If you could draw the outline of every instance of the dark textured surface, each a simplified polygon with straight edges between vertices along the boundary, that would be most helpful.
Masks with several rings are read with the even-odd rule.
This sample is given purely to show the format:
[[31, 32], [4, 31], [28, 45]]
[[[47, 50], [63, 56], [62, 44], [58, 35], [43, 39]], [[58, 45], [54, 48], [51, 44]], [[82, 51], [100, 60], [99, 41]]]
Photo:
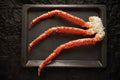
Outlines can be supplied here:
[[[60, 79], [65, 80], [120, 80], [120, 30], [120, 0], [0, 0], [0, 79], [3, 80], [62, 80]], [[23, 68], [21, 65], [20, 57], [21, 55], [21, 26], [22, 26], [21, 22], [22, 10], [22, 5], [24, 4], [103, 4], [107, 6], [107, 30], [108, 44], [107, 42], [108, 48], [107, 46], [108, 52], [108, 65], [105, 69], [93, 68], [92, 69], [86, 68], [45, 68], [43, 69], [41, 77], [37, 77], [37, 68]]]

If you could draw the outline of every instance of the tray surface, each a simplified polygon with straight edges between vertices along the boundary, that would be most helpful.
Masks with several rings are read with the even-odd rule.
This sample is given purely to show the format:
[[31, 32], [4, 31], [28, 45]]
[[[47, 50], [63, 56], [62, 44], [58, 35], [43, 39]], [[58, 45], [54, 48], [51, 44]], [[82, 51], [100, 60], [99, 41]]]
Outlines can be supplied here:
[[[103, 24], [105, 27], [105, 21], [106, 23], [105, 16], [105, 7], [102, 5], [96, 6], [98, 5], [77, 5], [79, 6], [73, 5], [24, 5], [23, 8], [23, 18], [22, 37], [22, 60], [23, 66], [30, 67], [34, 66], [38, 66], [49, 54], [51, 54], [54, 49], [61, 44], [68, 42], [68, 41], [77, 39], [81, 38], [92, 37], [90, 36], [86, 36], [60, 33], [54, 33], [48, 37], [41, 41], [34, 47], [32, 49], [30, 53], [31, 54], [27, 54], [27, 48], [29, 43], [45, 31], [52, 27], [61, 26], [67, 26], [81, 28], [80, 26], [71, 22], [56, 15], [50, 18], [46, 19], [43, 20], [39, 22], [30, 29], [28, 29], [29, 23], [35, 18], [42, 14], [52, 10], [57, 9], [62, 10], [69, 13], [73, 15], [81, 18], [85, 20], [86, 21], [88, 21], [88, 17], [91, 16], [99, 16], [103, 20]], [[64, 50], [60, 53], [60, 55], [55, 58], [52, 63], [51, 63], [46, 67], [55, 67], [53, 66], [59, 67], [63, 67], [61, 66], [68, 67], [105, 67], [106, 65], [106, 36], [105, 39], [103, 41], [99, 42], [94, 45], [85, 45]]]

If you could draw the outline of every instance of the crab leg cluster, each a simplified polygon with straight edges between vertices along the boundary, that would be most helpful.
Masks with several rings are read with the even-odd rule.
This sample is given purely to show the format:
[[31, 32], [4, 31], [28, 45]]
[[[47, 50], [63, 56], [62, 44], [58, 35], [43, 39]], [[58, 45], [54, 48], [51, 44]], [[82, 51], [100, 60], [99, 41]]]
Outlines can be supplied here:
[[38, 72], [38, 76], [40, 76], [41, 69], [46, 65], [47, 65], [47, 63], [54, 59], [56, 56], [60, 54], [60, 53], [63, 49], [67, 49], [77, 46], [92, 44], [96, 44], [95, 43], [100, 41], [104, 38], [105, 34], [104, 29], [102, 22], [100, 18], [96, 16], [93, 16], [89, 17], [89, 22], [86, 22], [82, 19], [72, 15], [66, 12], [59, 10], [54, 10], [52, 11], [51, 11], [42, 15], [38, 16], [38, 17], [31, 21], [29, 29], [30, 28], [32, 28], [32, 26], [41, 20], [47, 18], [51, 17], [57, 14], [59, 16], [75, 23], [80, 25], [80, 26], [88, 28], [87, 30], [82, 29], [78, 28], [63, 26], [61, 26], [53, 27], [49, 29], [40, 35], [29, 44], [28, 49], [28, 53], [30, 53], [30, 51], [32, 48], [34, 46], [40, 41], [49, 36], [54, 32], [61, 33], [67, 33], [71, 34], [84, 35], [84, 36], [87, 35], [94, 35], [95, 33], [95, 37], [91, 38], [86, 38], [74, 40], [70, 41], [66, 43], [62, 44], [55, 49], [43, 62], [39, 65]]

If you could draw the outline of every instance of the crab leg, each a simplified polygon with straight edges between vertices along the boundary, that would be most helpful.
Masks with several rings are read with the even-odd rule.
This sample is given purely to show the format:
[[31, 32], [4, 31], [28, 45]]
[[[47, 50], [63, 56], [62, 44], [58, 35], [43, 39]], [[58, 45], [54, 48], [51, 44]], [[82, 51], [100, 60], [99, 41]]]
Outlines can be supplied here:
[[40, 76], [41, 69], [50, 61], [56, 57], [56, 56], [60, 54], [60, 53], [63, 49], [67, 49], [77, 46], [86, 45], [90, 44], [94, 44], [102, 39], [98, 38], [100, 37], [96, 37], [92, 38], [87, 38], [83, 39], [73, 40], [61, 45], [54, 50], [43, 62], [39, 65], [38, 72], [38, 76]]
[[72, 15], [68, 13], [61, 10], [53, 10], [47, 13], [45, 13], [32, 20], [30, 24], [30, 29], [32, 26], [32, 25], [36, 24], [38, 22], [43, 19], [54, 16], [56, 14], [63, 18], [73, 22], [83, 27], [85, 27], [89, 28], [90, 27], [89, 24], [82, 19]]
[[90, 29], [86, 30], [72, 27], [68, 27], [60, 26], [58, 27], [54, 27], [49, 29], [35, 39], [29, 44], [28, 52], [30, 52], [31, 48], [35, 45], [40, 41], [53, 33], [53, 32], [64, 33], [76, 34], [81, 35], [81, 34], [84, 35], [89, 35], [93, 34], [92, 31], [88, 30]]

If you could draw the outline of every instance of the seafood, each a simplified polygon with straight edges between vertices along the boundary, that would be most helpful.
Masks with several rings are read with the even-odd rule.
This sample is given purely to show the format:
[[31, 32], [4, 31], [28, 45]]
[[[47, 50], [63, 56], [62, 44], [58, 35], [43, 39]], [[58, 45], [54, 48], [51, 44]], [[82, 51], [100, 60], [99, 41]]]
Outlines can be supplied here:
[[81, 27], [85, 27], [89, 28], [89, 24], [88, 24], [82, 19], [72, 15], [68, 13], [61, 10], [53, 10], [47, 13], [45, 13], [32, 20], [29, 27], [30, 28], [35, 24], [41, 20], [43, 20], [43, 19], [51, 17], [57, 14], [59, 16], [63, 18], [73, 22], [81, 26]]
[[77, 28], [71, 27], [59, 26], [57, 27], [53, 27], [49, 29], [42, 34], [31, 42], [29, 45], [29, 53], [31, 49], [33, 46], [34, 46], [40, 41], [47, 37], [54, 32], [61, 33], [66, 33], [73, 34], [82, 35], [80, 34], [85, 35], [90, 35], [93, 33], [89, 30], [85, 30]]
[[103, 40], [103, 39], [105, 35], [104, 27], [102, 23], [102, 20], [97, 16], [91, 16], [89, 17], [89, 21], [87, 22], [82, 19], [81, 19], [66, 12], [59, 10], [55, 10], [51, 11], [40, 16], [31, 21], [30, 26], [31, 29], [32, 27], [32, 26], [41, 20], [46, 18], [54, 16], [55, 14], [59, 15], [59, 16], [64, 18], [75, 23], [80, 25], [80, 26], [88, 28], [89, 29], [83, 30], [85, 29], [76, 28], [72, 27], [62, 26], [53, 27], [49, 29], [42, 34], [40, 35], [29, 44], [28, 49], [28, 51], [29, 53], [33, 46], [34, 46], [40, 41], [49, 36], [54, 32], [61, 33], [67, 33], [71, 34], [84, 35], [84, 36], [87, 35], [95, 35], [94, 37], [90, 38], [86, 38], [74, 40], [70, 41], [66, 43], [62, 44], [55, 49], [43, 62], [39, 65], [38, 72], [39, 77], [40, 75], [40, 73], [44, 66], [48, 64], [47, 63], [54, 59], [54, 58], [58, 56], [63, 49], [69, 49], [73, 47], [78, 46], [85, 45], [94, 44], [102, 40]]

